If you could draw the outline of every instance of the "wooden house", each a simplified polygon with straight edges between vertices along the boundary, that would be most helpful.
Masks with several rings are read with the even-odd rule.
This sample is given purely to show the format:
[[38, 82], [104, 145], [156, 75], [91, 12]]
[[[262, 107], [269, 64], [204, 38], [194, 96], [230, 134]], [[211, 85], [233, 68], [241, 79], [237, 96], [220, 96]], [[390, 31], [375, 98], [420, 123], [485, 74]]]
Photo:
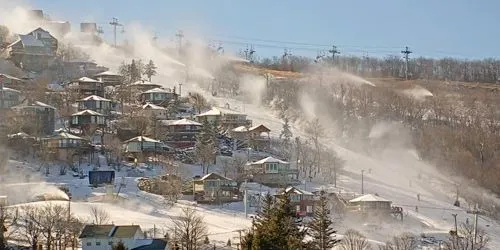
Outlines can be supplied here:
[[56, 135], [48, 137], [42, 139], [42, 147], [47, 154], [54, 154], [54, 158], [59, 160], [66, 161], [72, 158], [74, 154], [80, 154], [83, 152], [89, 152], [91, 148], [90, 141], [81, 137], [76, 136], [67, 132], [61, 131], [56, 134]]
[[178, 96], [179, 95], [169, 89], [159, 88], [155, 88], [143, 92], [140, 94], [140, 98], [141, 102], [146, 103], [151, 103], [157, 105], [166, 105], [172, 101], [173, 101], [177, 100]]
[[93, 78], [103, 83], [104, 87], [109, 86], [117, 86], [122, 84], [123, 80], [123, 76], [117, 73], [110, 71], [106, 71], [94, 75]]
[[[126, 249], [134, 249], [138, 247], [150, 245], [154, 239], [146, 239], [145, 235], [139, 225], [124, 225], [120, 226], [116, 225], [85, 225], [79, 237], [82, 243], [82, 250], [108, 250], [113, 248], [118, 242], [122, 242]], [[165, 248], [160, 250], [166, 250]]]
[[22, 96], [20, 91], [13, 89], [5, 87], [2, 88], [0, 84], [0, 109], [7, 109], [20, 104]]
[[31, 101], [29, 99], [17, 106], [13, 106], [12, 109], [19, 113], [20, 115], [24, 116], [28, 119], [33, 122], [32, 124], [36, 131], [31, 131], [32, 134], [49, 135], [53, 134], [55, 127], [55, 107], [49, 105], [41, 102], [35, 101]]
[[141, 93], [150, 90], [163, 87], [161, 85], [153, 83], [148, 81], [142, 80], [138, 81], [137, 81], [131, 84], [126, 86], [126, 87], [130, 88], [130, 91], [134, 93]]
[[54, 59], [55, 59], [58, 46], [58, 42], [56, 38], [52, 36], [49, 32], [41, 28], [38, 28], [27, 34], [23, 35], [19, 35], [19, 37], [16, 41], [9, 45], [8, 45], [6, 50], [8, 54], [9, 59], [15, 63], [19, 67], [25, 70], [39, 72], [47, 69]]
[[313, 215], [315, 205], [318, 199], [313, 193], [308, 191], [302, 190], [298, 188], [290, 186], [275, 196], [278, 197], [285, 195], [285, 194], [289, 196], [291, 205], [295, 208], [296, 215], [300, 217], [311, 216]]
[[144, 115], [148, 117], [155, 117], [155, 119], [159, 120], [163, 120], [168, 119], [168, 110], [165, 108], [154, 104], [148, 103], [142, 106], [143, 112]]
[[26, 80], [22, 79], [6, 74], [4, 74], [0, 73], [0, 81], [2, 84], [4, 88], [10, 88], [18, 90], [23, 90], [32, 89], [33, 85], [28, 83]]
[[130, 157], [137, 159], [140, 161], [144, 161], [145, 157], [158, 155], [163, 153], [166, 151], [166, 147], [164, 145], [161, 141], [150, 138], [143, 136], [138, 136], [124, 142], [124, 152]]
[[82, 98], [86, 96], [93, 95], [104, 97], [104, 87], [103, 83], [97, 80], [86, 77], [82, 77], [72, 82], [68, 85], [69, 90], [72, 91], [76, 91], [79, 95]]
[[299, 171], [296, 169], [291, 167], [289, 163], [285, 161], [280, 160], [273, 157], [268, 157], [258, 161], [250, 163], [245, 166], [245, 173], [255, 182], [263, 184], [269, 186], [280, 187], [291, 185], [295, 185], [299, 183], [298, 177]]
[[238, 187], [236, 182], [230, 179], [215, 173], [211, 173], [202, 177], [202, 178], [193, 180], [193, 186], [194, 200], [199, 203], [206, 203], [219, 204], [229, 202], [238, 201], [242, 200], [239, 192]]
[[79, 111], [90, 110], [102, 114], [106, 116], [110, 115], [113, 110], [114, 112], [114, 105], [112, 101], [108, 99], [99, 96], [93, 95], [86, 97], [78, 101], [78, 109]]
[[178, 120], [163, 120], [160, 124], [166, 128], [166, 133], [165, 143], [174, 148], [186, 148], [193, 147], [196, 142], [196, 135], [201, 129], [203, 125], [200, 123], [191, 120], [185, 119]]
[[366, 194], [356, 198], [349, 200], [348, 204], [348, 208], [350, 211], [354, 211], [366, 213], [385, 213], [390, 214], [392, 210], [391, 207], [392, 201], [388, 200], [377, 195], [370, 194]]
[[257, 151], [268, 151], [270, 148], [270, 134], [271, 130], [263, 125], [257, 125], [252, 127], [244, 126], [240, 126], [231, 130], [230, 132], [230, 136], [237, 141], [236, 144], [238, 148], [245, 148], [249, 147]]
[[218, 124], [220, 126], [224, 129], [230, 130], [242, 126], [252, 126], [252, 121], [247, 119], [247, 115], [231, 109], [227, 108], [213, 107], [212, 109], [203, 113], [196, 115], [198, 122], [202, 123], [206, 122]]
[[101, 127], [105, 127], [106, 125], [106, 119], [104, 115], [100, 113], [90, 110], [84, 110], [73, 114], [71, 116], [70, 126], [84, 129], [84, 128], [92, 126]]

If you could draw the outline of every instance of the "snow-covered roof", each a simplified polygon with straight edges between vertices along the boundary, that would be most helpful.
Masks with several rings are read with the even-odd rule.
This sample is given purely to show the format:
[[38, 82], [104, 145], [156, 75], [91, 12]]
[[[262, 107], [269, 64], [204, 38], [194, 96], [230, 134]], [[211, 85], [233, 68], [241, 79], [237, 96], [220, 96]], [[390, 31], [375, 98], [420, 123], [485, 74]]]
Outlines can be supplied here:
[[212, 109], [203, 113], [197, 115], [198, 117], [201, 116], [216, 116], [224, 114], [239, 115], [246, 115], [244, 114], [234, 110], [223, 108], [217, 107], [213, 107]]
[[201, 178], [200, 180], [232, 180], [228, 178], [215, 173], [210, 173], [206, 175]]
[[294, 187], [288, 187], [285, 189], [285, 193], [289, 193], [292, 192], [296, 194], [309, 195], [314, 195], [313, 193], [308, 191], [302, 190], [298, 188]]
[[147, 109], [162, 110], [166, 110], [166, 108], [153, 104], [149, 103], [146, 104], [142, 106], [143, 109]]
[[232, 130], [232, 131], [237, 132], [246, 132], [255, 130], [260, 127], [263, 127], [266, 132], [270, 132], [270, 129], [261, 124], [262, 125], [258, 125], [248, 128], [245, 126], [240, 126], [233, 129]]
[[97, 101], [111, 101], [111, 100], [98, 96], [94, 95], [90, 95], [92, 96], [89, 96], [85, 98], [81, 99], [81, 101], [92, 101], [90, 100]]
[[166, 121], [167, 125], [187, 125], [198, 126], [202, 126], [202, 124], [188, 119], [183, 119], [170, 121]]
[[132, 142], [145, 142], [162, 143], [159, 141], [148, 137], [142, 136], [138, 136], [136, 137], [135, 137], [126, 141], [125, 142], [125, 143]]
[[89, 110], [84, 110], [73, 114], [71, 115], [73, 116], [90, 115], [99, 116], [104, 116], [104, 115], [99, 113], [95, 111]]
[[57, 136], [58, 137], [66, 139], [81, 140], [85, 140], [84, 138], [76, 136], [67, 132], [59, 132]]
[[252, 164], [257, 165], [263, 164], [266, 163], [276, 163], [285, 164], [289, 164], [288, 162], [280, 160], [280, 159], [275, 158], [271, 156], [267, 157], [258, 161], [252, 163]]
[[32, 104], [35, 104], [30, 106], [34, 106], [43, 107], [45, 108], [56, 109], [56, 108], [50, 105], [44, 103], [42, 102], [36, 101]]
[[120, 74], [110, 71], [106, 71], [95, 75], [96, 76], [121, 76]]
[[237, 127], [233, 129], [232, 130], [232, 131], [237, 132], [247, 132], [250, 130], [245, 126], [240, 126], [238, 127]]
[[253, 126], [249, 128], [249, 131], [251, 131], [255, 130], [260, 127], [262, 127], [265, 131], [270, 132], [270, 129], [265, 126], [261, 124], [259, 125]]
[[156, 88], [152, 89], [142, 92], [143, 94], [148, 93], [172, 93], [171, 91], [163, 88]]
[[100, 82], [91, 78], [86, 77], [82, 77], [80, 78], [76, 81], [81, 82]]
[[3, 77], [11, 80], [20, 81], [25, 81], [23, 80], [10, 75], [6, 74], [0, 73], [0, 77]]
[[353, 199], [348, 202], [392, 202], [388, 200], [378, 196], [371, 194], [367, 194]]
[[2, 87], [4, 88], [0, 89], [0, 91], [9, 92], [13, 92], [20, 93], [20, 91], [10, 88], [6, 87]]
[[148, 81], [142, 80], [138, 80], [140, 81], [137, 81], [131, 84], [132, 85], [151, 85], [160, 86], [162, 85], [156, 84]]
[[35, 108], [39, 107], [44, 108], [56, 109], [56, 108], [52, 106], [38, 101], [35, 101], [31, 103], [26, 103], [22, 104], [12, 107], [14, 109], [31, 108]]

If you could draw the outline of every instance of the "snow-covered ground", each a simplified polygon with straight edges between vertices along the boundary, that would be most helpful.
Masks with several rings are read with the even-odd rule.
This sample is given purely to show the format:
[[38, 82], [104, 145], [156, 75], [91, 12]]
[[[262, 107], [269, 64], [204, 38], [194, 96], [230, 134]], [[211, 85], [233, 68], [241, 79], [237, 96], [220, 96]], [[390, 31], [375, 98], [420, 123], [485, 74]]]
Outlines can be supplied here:
[[[468, 205], [462, 200], [462, 208], [453, 207], [454, 198], [454, 183], [450, 178], [436, 171], [434, 167], [419, 160], [413, 150], [393, 149], [387, 150], [373, 158], [341, 147], [328, 137], [321, 142], [326, 146], [335, 150], [346, 162], [344, 173], [339, 178], [337, 191], [346, 192], [361, 192], [361, 171], [364, 170], [364, 192], [376, 194], [392, 201], [394, 205], [404, 207], [404, 221], [376, 221], [376, 229], [370, 226], [371, 221], [346, 221], [337, 225], [339, 235], [352, 227], [368, 236], [371, 240], [383, 242], [396, 234], [406, 232], [444, 235], [453, 228], [454, 223], [452, 214], [458, 214], [457, 218], [458, 222], [473, 221], [473, 216], [467, 213]], [[173, 206], [169, 206], [158, 196], [139, 191], [136, 184], [137, 178], [125, 176], [125, 170], [117, 173], [117, 184], [123, 181], [126, 185], [119, 191], [126, 200], [119, 203], [97, 202], [93, 197], [107, 193], [103, 188], [91, 188], [88, 183], [88, 178], [80, 179], [71, 175], [59, 176], [57, 170], [53, 170], [50, 176], [39, 176], [36, 180], [38, 184], [23, 184], [26, 180], [19, 180], [17, 185], [24, 185], [23, 190], [35, 190], [29, 196], [36, 195], [36, 191], [41, 192], [49, 189], [55, 192], [54, 189], [41, 187], [49, 187], [59, 183], [65, 183], [69, 188], [73, 197], [71, 204], [72, 210], [75, 214], [84, 219], [89, 217], [89, 206], [94, 205], [101, 206], [111, 214], [111, 221], [116, 224], [138, 224], [145, 228], [168, 228], [172, 219], [180, 215], [182, 207], [189, 206], [198, 210], [208, 224], [209, 239], [225, 243], [230, 238], [235, 243], [238, 236], [237, 230], [246, 229], [251, 225], [251, 219], [245, 216], [242, 202], [221, 206], [196, 205], [184, 198]], [[228, 102], [231, 107], [247, 114], [254, 124], [263, 124], [272, 130], [271, 136], [278, 136], [282, 128], [282, 123], [273, 112], [256, 104], [246, 103], [237, 100], [211, 96], [208, 98], [222, 106]], [[488, 234], [491, 240], [488, 246], [492, 249], [500, 249], [500, 225], [491, 219], [480, 217], [479, 224]], [[182, 165], [187, 174], [196, 175], [200, 173], [200, 166]], [[324, 188], [333, 188], [329, 183], [306, 183], [307, 189]], [[254, 184], [248, 184], [254, 192], [274, 191]], [[307, 136], [296, 126], [291, 129], [295, 136]], [[11, 167], [17, 170], [22, 163], [11, 161]], [[146, 175], [156, 175], [156, 170], [146, 170]], [[35, 202], [34, 204], [43, 204], [43, 202]], [[421, 200], [416, 199], [419, 193]]]

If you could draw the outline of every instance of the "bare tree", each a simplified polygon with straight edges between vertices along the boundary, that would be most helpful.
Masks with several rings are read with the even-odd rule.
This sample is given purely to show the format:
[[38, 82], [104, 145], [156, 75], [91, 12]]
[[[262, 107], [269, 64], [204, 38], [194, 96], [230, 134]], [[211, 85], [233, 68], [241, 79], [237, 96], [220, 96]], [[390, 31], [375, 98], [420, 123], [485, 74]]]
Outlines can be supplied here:
[[21, 213], [18, 224], [19, 229], [18, 232], [19, 238], [23, 241], [27, 242], [33, 249], [37, 249], [39, 241], [42, 235], [43, 228], [41, 226], [38, 222], [42, 220], [42, 216], [41, 209], [35, 206], [26, 206], [22, 208]]
[[202, 110], [209, 107], [208, 101], [206, 100], [204, 96], [199, 93], [194, 92], [190, 92], [192, 93], [189, 93], [189, 101], [193, 106], [198, 114], [200, 114]]
[[315, 176], [317, 173], [318, 169], [320, 169], [321, 159], [321, 150], [320, 143], [319, 139], [325, 134], [324, 129], [321, 124], [318, 118], [317, 118], [307, 124], [305, 131], [309, 134], [310, 138], [310, 139], [314, 145], [314, 163], [310, 165], [309, 169], [307, 170], [308, 172], [309, 177]]
[[418, 244], [417, 238], [413, 235], [409, 233], [403, 233], [403, 234], [393, 237], [391, 241], [387, 242], [385, 246], [380, 246], [379, 249], [382, 250], [414, 250], [417, 248]]
[[11, 237], [15, 231], [15, 227], [13, 226], [17, 223], [18, 217], [18, 213], [17, 209], [7, 207], [6, 204], [0, 204], [0, 250], [5, 250], [7, 246], [6, 247], [7, 242]]
[[343, 250], [366, 250], [370, 249], [370, 246], [365, 236], [360, 233], [360, 232], [353, 230], [348, 230], [344, 235], [343, 239], [340, 241], [339, 248]]
[[244, 170], [244, 168], [247, 162], [246, 158], [242, 157], [237, 157], [235, 156], [230, 159], [226, 159], [222, 160], [222, 170], [224, 174], [224, 177], [226, 177], [230, 178], [236, 182], [238, 186], [239, 187], [245, 180], [247, 176]]
[[489, 241], [489, 238], [483, 230], [478, 229], [476, 236], [474, 233], [474, 225], [472, 224], [463, 223], [458, 230], [458, 234], [454, 235], [451, 235], [449, 240], [445, 244], [445, 249], [450, 250], [479, 250], [484, 249]]
[[110, 218], [110, 214], [104, 209], [95, 205], [94, 205], [90, 207], [90, 213], [92, 222], [97, 225], [101, 225], [106, 224], [109, 222]]
[[207, 228], [205, 223], [202, 217], [197, 214], [195, 210], [191, 208], [186, 207], [182, 209], [182, 217], [172, 220], [173, 227], [171, 229], [173, 232], [173, 240], [182, 246], [182, 249], [190, 250], [194, 250], [198, 248], [198, 246], [202, 244], [204, 239], [207, 234]]

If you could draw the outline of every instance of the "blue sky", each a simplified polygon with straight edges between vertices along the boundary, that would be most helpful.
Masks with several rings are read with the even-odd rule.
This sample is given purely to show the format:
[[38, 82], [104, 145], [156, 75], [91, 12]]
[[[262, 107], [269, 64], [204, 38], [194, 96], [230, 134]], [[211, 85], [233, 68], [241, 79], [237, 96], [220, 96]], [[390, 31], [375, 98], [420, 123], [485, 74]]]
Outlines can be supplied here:
[[[81, 21], [93, 21], [102, 26], [107, 39], [111, 42], [112, 28], [109, 24], [112, 17], [116, 17], [125, 24], [137, 21], [163, 38], [173, 39], [177, 29], [191, 30], [209, 39], [223, 40], [226, 50], [235, 50], [244, 49], [247, 44], [253, 44], [259, 56], [281, 55], [285, 47], [289, 48], [293, 54], [315, 56], [318, 50], [328, 50], [327, 45], [336, 44], [342, 54], [363, 54], [363, 50], [372, 55], [383, 56], [389, 54], [398, 54], [405, 46], [409, 46], [416, 56], [479, 58], [491, 57], [500, 58], [498, 25], [500, 25], [500, 1], [496, 0], [363, 0], [255, 0], [251, 1], [223, 0], [87, 0], [80, 1], [63, 0], [26, 0], [34, 8], [42, 9], [53, 18], [70, 21], [74, 29], [78, 28]], [[283, 42], [292, 42], [296, 44], [287, 44]]]

